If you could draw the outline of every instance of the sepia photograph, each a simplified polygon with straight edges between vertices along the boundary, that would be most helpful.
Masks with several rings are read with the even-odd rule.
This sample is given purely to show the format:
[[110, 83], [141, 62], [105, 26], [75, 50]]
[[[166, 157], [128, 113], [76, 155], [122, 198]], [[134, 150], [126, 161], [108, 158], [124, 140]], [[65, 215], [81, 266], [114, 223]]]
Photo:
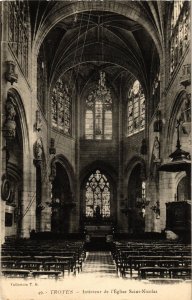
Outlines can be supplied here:
[[0, 0], [0, 198], [0, 235], [1, 239], [0, 258], [0, 300], [190, 300], [192, 296], [191, 207], [191, 44], [190, 36], [191, 2], [184, 0], [75, 0]]

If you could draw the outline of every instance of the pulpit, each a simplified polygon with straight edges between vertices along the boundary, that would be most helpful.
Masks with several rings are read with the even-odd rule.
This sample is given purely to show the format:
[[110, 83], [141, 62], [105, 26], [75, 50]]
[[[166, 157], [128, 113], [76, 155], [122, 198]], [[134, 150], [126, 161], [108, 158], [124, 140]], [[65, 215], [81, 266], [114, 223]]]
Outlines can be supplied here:
[[191, 228], [191, 201], [176, 201], [174, 202], [170, 202], [166, 203], [166, 229], [174, 232], [177, 234], [181, 234], [185, 232], [190, 232]]

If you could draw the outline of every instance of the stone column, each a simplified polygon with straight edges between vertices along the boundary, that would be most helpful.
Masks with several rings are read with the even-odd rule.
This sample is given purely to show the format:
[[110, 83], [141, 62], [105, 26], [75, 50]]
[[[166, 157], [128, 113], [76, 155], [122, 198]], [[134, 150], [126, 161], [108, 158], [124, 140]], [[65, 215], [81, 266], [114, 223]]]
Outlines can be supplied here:
[[51, 231], [51, 208], [48, 204], [49, 202], [50, 204], [52, 200], [51, 197], [51, 190], [52, 186], [50, 182], [48, 180], [44, 180], [46, 181], [42, 183], [42, 203], [43, 209], [41, 212], [41, 231]]
[[80, 147], [81, 129], [81, 109], [80, 111], [81, 106], [79, 92], [80, 88], [79, 85], [76, 94], [77, 102], [76, 100], [75, 120], [76, 127], [75, 130], [75, 136], [76, 140], [75, 151], [75, 159], [76, 171], [75, 169], [76, 175], [76, 182], [74, 183], [75, 189], [75, 191], [71, 191], [74, 193], [74, 202], [76, 203], [76, 207], [73, 209], [72, 218], [73, 227], [74, 231], [79, 232], [80, 230], [80, 220], [82, 212], [81, 211], [81, 193], [80, 186], [81, 184], [80, 179], [81, 181], [80, 174]]
[[[116, 198], [117, 196], [116, 202], [117, 200], [117, 226], [117, 230], [121, 232], [126, 232], [127, 230], [127, 215], [123, 214], [122, 211], [123, 206], [124, 208], [123, 201], [126, 197], [124, 194], [123, 177], [124, 162], [123, 159], [123, 142], [125, 125], [124, 124], [124, 118], [123, 103], [121, 87], [120, 86], [119, 93], [119, 105], [118, 120], [115, 120], [119, 126], [117, 135], [118, 143], [118, 155], [119, 159], [118, 160], [118, 178], [116, 183], [117, 191]], [[114, 127], [114, 122], [113, 124], [113, 129]]]
[[[26, 178], [23, 182], [22, 202], [21, 207], [21, 224], [20, 237], [23, 238], [29, 238], [31, 230], [36, 229], [36, 217], [35, 213], [36, 209], [36, 190], [35, 179], [34, 181], [35, 176], [34, 175], [30, 185], [29, 182]], [[26, 177], [31, 175], [27, 173], [26, 172], [26, 171], [25, 170], [24, 175]]]
[[20, 237], [24, 238], [28, 238], [30, 235], [30, 231], [34, 229], [35, 231], [36, 227], [36, 171], [35, 167], [33, 163], [33, 158], [31, 154], [33, 152], [25, 154], [24, 150], [23, 157], [23, 187], [21, 203], [20, 222], [20, 227], [21, 225], [20, 233]]
[[69, 213], [69, 233], [77, 233], [79, 230], [79, 222], [75, 221], [79, 219], [77, 213], [77, 207], [76, 207], [74, 202], [74, 206], [72, 206], [67, 209], [67, 213]]

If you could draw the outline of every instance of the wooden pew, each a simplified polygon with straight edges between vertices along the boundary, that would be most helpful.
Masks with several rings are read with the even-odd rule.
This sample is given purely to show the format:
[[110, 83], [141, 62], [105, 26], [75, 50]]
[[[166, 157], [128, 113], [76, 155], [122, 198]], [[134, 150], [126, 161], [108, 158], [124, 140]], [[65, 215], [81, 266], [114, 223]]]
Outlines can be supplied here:
[[29, 276], [30, 272], [30, 270], [14, 269], [2, 269], [1, 271], [4, 276], [9, 277], [21, 277], [25, 278]]
[[[176, 256], [141, 256], [138, 255], [134, 256], [129, 256], [120, 262], [118, 267], [120, 271], [121, 276], [126, 276], [126, 274], [130, 274], [130, 277], [132, 277], [133, 271], [134, 270], [138, 271], [140, 264], [138, 267], [138, 261], [141, 265], [143, 261], [144, 266], [158, 266], [162, 267], [167, 265], [170, 266], [174, 266], [185, 265], [190, 262], [189, 261], [188, 257]], [[149, 265], [146, 265], [148, 261]]]
[[179, 260], [164, 260], [163, 258], [159, 260], [147, 260], [149, 259], [141, 260], [136, 260], [135, 263], [136, 268], [138, 271], [138, 275], [139, 277], [140, 273], [141, 268], [146, 267], [153, 267], [151, 268], [158, 267], [168, 268], [173, 267], [178, 267], [179, 265]]
[[140, 273], [141, 279], [145, 279], [150, 277], [154, 278], [155, 277], [162, 278], [167, 277], [168, 271], [168, 269], [164, 267], [143, 267], [141, 268], [140, 269]]
[[25, 269], [25, 268], [29, 270], [40, 270], [41, 266], [43, 265], [42, 262], [32, 261], [26, 260], [28, 261], [20, 261], [16, 263], [17, 267]]
[[169, 277], [172, 278], [177, 278], [192, 279], [191, 276], [191, 270], [192, 270], [191, 266], [186, 266], [184, 267], [177, 267], [169, 268]]
[[68, 252], [66, 256], [55, 256], [56, 263], [57, 262], [65, 262], [66, 264], [66, 261], [69, 266], [70, 271], [75, 273], [76, 267], [76, 260], [73, 254], [71, 255], [70, 256]]
[[61, 271], [63, 274], [64, 277], [65, 271], [67, 271], [69, 276], [71, 269], [71, 264], [69, 260], [66, 261], [59, 261], [45, 262], [43, 266], [44, 268], [44, 270], [48, 270], [48, 271], [52, 270], [57, 271]]
[[51, 276], [52, 278], [54, 275], [55, 279], [58, 279], [59, 275], [61, 275], [61, 272], [59, 271], [49, 270], [45, 271], [47, 270], [42, 270], [38, 271], [32, 271], [32, 276], [35, 278], [40, 276], [45, 275], [49, 277]]
[[1, 262], [1, 268], [6, 269], [12, 269], [17, 267], [16, 264], [15, 260], [9, 260], [5, 261], [5, 260]]

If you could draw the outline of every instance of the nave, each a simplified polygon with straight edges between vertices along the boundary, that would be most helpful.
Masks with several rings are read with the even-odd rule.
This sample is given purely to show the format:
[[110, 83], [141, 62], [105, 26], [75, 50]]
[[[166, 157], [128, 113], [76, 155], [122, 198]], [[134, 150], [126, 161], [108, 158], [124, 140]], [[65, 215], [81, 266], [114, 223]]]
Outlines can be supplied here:
[[[102, 0], [76, 1], [19, 0], [15, 1], [0, 1], [0, 47], [1, 59], [0, 76], [1, 80], [0, 99], [0, 178], [1, 278], [0, 294], [4, 289], [3, 300], [49, 300], [58, 294], [71, 294], [72, 300], [87, 297], [93, 300], [93, 294], [105, 289], [109, 291], [110, 300], [132, 300], [129, 289], [136, 285], [165, 283], [171, 289], [174, 300], [188, 300], [191, 292], [191, 71], [190, 38], [190, 1], [185, 0], [165, 1], [140, 1]], [[158, 297], [151, 299], [145, 295], [147, 300], [160, 300], [169, 298], [157, 290]], [[174, 290], [174, 284], [188, 284], [190, 288]], [[116, 297], [119, 285], [127, 294], [122, 293], [121, 299]], [[21, 284], [20, 295], [14, 283]], [[32, 294], [30, 283], [36, 290]], [[25, 296], [23, 284], [25, 284], [27, 296]], [[105, 298], [101, 292], [100, 299]]]
[[105, 245], [108, 251], [94, 251], [94, 243], [92, 246], [92, 251], [87, 251], [87, 244], [83, 240], [75, 241], [65, 240], [60, 240], [55, 244], [54, 240], [29, 240], [23, 240], [7, 241], [2, 247], [1, 267], [2, 266], [1, 272], [5, 277], [18, 278], [54, 278], [60, 280], [65, 280], [71, 276], [82, 278], [90, 277], [95, 278], [117, 278], [135, 280], [162, 280], [168, 282], [181, 282], [191, 279], [191, 245], [180, 242], [161, 240], [151, 240], [147, 241], [139, 240], [128, 241], [124, 240], [111, 242]]
[[146, 233], [166, 233], [176, 238], [191, 237], [191, 109], [190, 7], [190, 1], [49, 1], [40, 0], [36, 1], [0, 1], [0, 7], [2, 12], [1, 43], [1, 62], [4, 67], [0, 71], [2, 88], [1, 93], [0, 137], [1, 151], [0, 157], [1, 215], [1, 245], [8, 238], [29, 238], [31, 233], [59, 235], [82, 235], [86, 230], [91, 238], [101, 233], [105, 236], [113, 233], [117, 236], [124, 235], [142, 236]]

